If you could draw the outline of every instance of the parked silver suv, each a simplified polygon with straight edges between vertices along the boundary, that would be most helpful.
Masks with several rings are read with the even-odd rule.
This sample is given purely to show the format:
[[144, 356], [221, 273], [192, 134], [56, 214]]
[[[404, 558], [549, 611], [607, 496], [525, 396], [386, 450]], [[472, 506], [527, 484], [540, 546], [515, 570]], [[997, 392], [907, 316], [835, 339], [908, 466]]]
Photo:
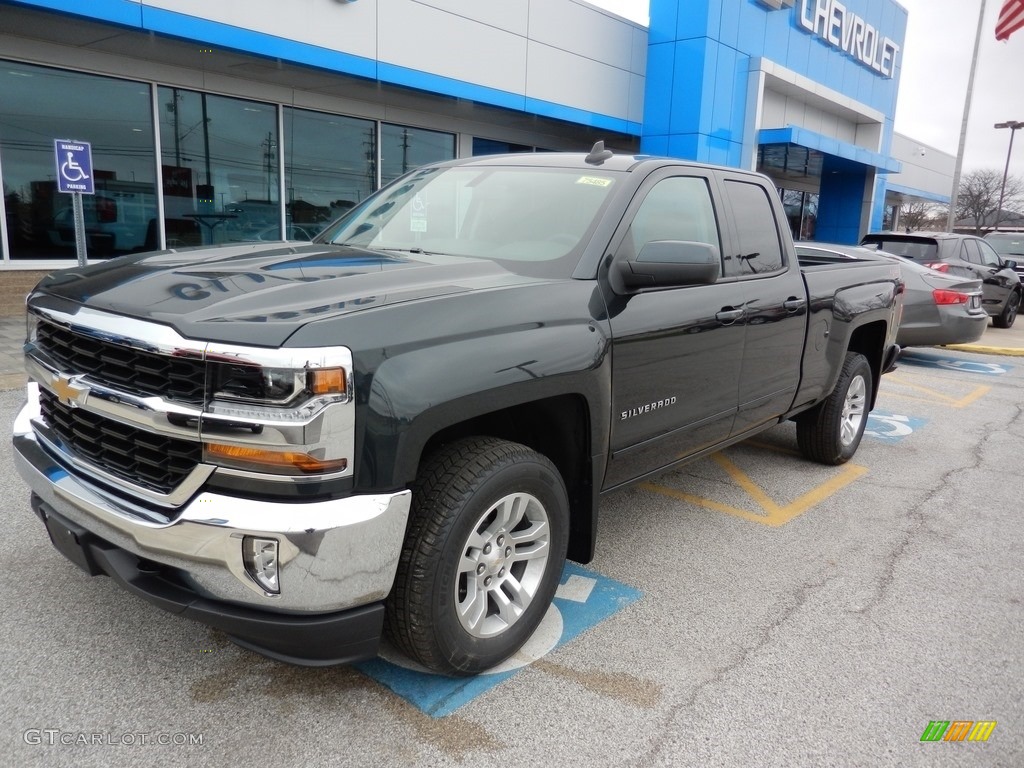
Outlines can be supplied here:
[[993, 324], [999, 328], [1010, 328], [1016, 319], [1022, 296], [1021, 279], [1017, 271], [1019, 262], [1001, 257], [989, 242], [979, 237], [943, 232], [917, 232], [909, 234], [890, 232], [867, 234], [860, 244], [909, 259], [942, 272], [982, 280], [983, 306], [993, 319]]

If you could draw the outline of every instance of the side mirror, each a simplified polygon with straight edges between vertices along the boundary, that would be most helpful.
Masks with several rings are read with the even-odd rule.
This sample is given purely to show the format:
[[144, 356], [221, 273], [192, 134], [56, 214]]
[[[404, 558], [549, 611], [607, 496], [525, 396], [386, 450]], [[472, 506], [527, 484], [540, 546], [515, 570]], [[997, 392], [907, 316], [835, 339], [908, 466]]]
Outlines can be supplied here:
[[720, 253], [716, 246], [705, 243], [689, 241], [666, 241], [651, 241], [644, 245], [636, 259], [617, 261], [615, 270], [623, 286], [631, 290], [704, 284], [712, 284], [718, 280], [720, 273]]
[[1008, 259], [1003, 259], [1003, 265], [1008, 268], [1016, 271], [1018, 268], [1018, 263], [1016, 260]]

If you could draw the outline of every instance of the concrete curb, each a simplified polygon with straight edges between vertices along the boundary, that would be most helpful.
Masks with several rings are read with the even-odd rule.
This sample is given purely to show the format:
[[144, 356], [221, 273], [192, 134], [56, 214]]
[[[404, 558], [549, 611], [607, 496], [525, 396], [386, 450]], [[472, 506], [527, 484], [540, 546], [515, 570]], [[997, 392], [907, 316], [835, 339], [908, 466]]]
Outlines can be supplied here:
[[990, 346], [982, 345], [960, 344], [953, 344], [951, 345], [945, 345], [940, 349], [956, 350], [982, 354], [986, 354], [1006, 356], [1019, 356], [1024, 357], [1024, 348]]

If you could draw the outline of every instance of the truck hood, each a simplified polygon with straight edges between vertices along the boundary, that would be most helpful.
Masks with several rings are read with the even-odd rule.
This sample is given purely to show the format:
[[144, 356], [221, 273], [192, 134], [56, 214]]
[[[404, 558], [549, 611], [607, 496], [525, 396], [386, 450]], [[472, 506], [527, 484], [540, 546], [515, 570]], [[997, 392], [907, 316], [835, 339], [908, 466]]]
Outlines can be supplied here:
[[182, 251], [167, 251], [120, 258], [96, 266], [60, 271], [42, 280], [32, 301], [74, 313], [74, 304], [169, 325], [184, 337], [263, 346], [279, 346], [300, 327], [310, 322], [394, 304], [463, 292], [512, 286], [539, 280], [512, 273], [490, 260], [423, 254], [405, 254], [320, 244], [276, 244], [223, 246]]

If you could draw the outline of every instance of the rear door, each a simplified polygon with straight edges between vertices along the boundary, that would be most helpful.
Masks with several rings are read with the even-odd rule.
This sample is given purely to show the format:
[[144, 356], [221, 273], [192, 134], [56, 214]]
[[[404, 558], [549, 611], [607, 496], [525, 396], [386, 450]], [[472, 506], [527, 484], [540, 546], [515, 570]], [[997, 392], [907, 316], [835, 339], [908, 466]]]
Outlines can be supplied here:
[[791, 408], [799, 384], [808, 313], [806, 290], [794, 252], [788, 246], [788, 231], [784, 234], [779, 222], [786, 221], [777, 192], [754, 177], [723, 172], [722, 187], [732, 234], [732, 250], [725, 253], [725, 275], [734, 277], [745, 286], [746, 336], [738, 390], [738, 411], [732, 432], [739, 434], [777, 418]]
[[[672, 464], [680, 458], [727, 439], [732, 432], [744, 343], [744, 311], [746, 284], [734, 277], [723, 277], [715, 284], [650, 290], [611, 298], [609, 306], [613, 358], [611, 449], [605, 488], [609, 488]], [[709, 243], [723, 251], [721, 202], [715, 177], [705, 170], [675, 167], [657, 171], [641, 185], [610, 245], [616, 259], [631, 258], [648, 242], [668, 239]]]

